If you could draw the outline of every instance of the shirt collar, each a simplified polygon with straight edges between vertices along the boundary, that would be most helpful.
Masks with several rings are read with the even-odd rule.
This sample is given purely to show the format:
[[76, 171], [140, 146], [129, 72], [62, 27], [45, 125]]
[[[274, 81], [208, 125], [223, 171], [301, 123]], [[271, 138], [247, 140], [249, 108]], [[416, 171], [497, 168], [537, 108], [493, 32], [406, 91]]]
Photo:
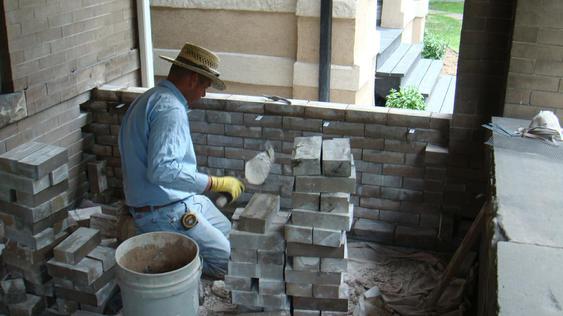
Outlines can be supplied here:
[[159, 87], [162, 87], [170, 89], [181, 103], [185, 106], [188, 107], [188, 104], [186, 99], [176, 86], [170, 81], [168, 80], [161, 80], [158, 84]]

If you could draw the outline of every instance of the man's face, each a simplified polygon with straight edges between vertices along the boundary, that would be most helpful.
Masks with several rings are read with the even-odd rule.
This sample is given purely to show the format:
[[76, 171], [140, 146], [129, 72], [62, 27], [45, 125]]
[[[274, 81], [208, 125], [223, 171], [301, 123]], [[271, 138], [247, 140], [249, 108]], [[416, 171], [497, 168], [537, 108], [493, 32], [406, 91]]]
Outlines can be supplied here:
[[211, 80], [208, 79], [195, 73], [192, 73], [189, 78], [189, 83], [188, 81], [187, 87], [184, 92], [184, 96], [185, 96], [189, 104], [196, 102], [206, 95], [206, 90], [211, 86]]

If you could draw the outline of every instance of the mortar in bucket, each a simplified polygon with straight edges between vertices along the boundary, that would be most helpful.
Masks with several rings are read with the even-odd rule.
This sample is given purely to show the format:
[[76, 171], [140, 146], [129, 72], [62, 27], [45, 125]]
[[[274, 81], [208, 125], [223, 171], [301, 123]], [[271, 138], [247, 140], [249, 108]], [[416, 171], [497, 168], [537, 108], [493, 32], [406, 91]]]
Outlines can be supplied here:
[[199, 282], [202, 269], [198, 246], [194, 240], [182, 234], [170, 232], [150, 232], [133, 237], [125, 241], [117, 248], [115, 256], [118, 265], [117, 276], [117, 281], [120, 287], [123, 303], [123, 316], [177, 316], [196, 316], [199, 304], [198, 300]]

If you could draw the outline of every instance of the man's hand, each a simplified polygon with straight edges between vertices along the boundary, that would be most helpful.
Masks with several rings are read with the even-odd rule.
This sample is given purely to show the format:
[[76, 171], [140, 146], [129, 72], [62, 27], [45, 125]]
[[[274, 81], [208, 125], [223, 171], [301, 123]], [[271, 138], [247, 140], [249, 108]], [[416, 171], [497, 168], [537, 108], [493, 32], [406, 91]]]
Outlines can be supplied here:
[[217, 192], [226, 193], [230, 195], [230, 202], [237, 200], [244, 191], [245, 187], [241, 181], [234, 177], [229, 176], [225, 177], [219, 177], [211, 176], [211, 182], [210, 191]]

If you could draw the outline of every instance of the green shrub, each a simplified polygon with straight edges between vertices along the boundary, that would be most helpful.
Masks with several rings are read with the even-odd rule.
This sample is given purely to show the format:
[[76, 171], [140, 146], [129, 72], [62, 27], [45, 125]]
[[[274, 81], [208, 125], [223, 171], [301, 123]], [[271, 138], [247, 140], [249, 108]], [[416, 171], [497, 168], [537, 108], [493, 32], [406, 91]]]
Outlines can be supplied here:
[[425, 33], [424, 40], [424, 47], [422, 53], [423, 58], [441, 60], [444, 56], [446, 52], [447, 44], [444, 40], [433, 33]]
[[419, 92], [417, 88], [413, 87], [405, 87], [407, 88], [402, 88], [398, 91], [394, 89], [391, 89], [389, 95], [387, 96], [386, 107], [398, 108], [420, 110], [425, 110], [426, 105], [424, 99], [423, 95]]

